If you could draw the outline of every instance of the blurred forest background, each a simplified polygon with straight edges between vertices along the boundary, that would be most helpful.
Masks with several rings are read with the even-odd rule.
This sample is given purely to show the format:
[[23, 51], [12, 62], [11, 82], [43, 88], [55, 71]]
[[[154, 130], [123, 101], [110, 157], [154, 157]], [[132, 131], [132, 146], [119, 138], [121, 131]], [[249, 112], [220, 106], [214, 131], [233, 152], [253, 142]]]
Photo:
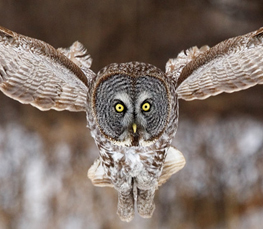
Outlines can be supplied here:
[[[142, 219], [137, 214], [131, 223], [121, 222], [116, 214], [117, 194], [114, 189], [94, 187], [86, 175], [89, 168], [98, 156], [98, 152], [86, 126], [85, 113], [58, 112], [54, 111], [42, 112], [28, 105], [23, 105], [6, 97], [0, 92], [0, 229], [30, 229], [61, 228], [65, 229], [100, 228], [149, 228], [153, 229], [160, 228], [262, 228], [263, 222], [263, 86], [256, 87], [233, 94], [224, 94], [201, 101], [186, 102], [180, 100], [180, 111], [179, 128], [173, 144], [185, 155], [187, 163], [184, 169], [174, 176], [158, 190], [155, 198], [156, 208], [152, 219]], [[123, 0], [96, 1], [92, 0], [19, 0], [0, 0], [0, 25], [22, 34], [43, 40], [56, 47], [68, 47], [77, 39], [85, 45], [93, 58], [92, 70], [96, 72], [101, 68], [113, 62], [125, 62], [134, 60], [151, 63], [164, 70], [165, 63], [169, 58], [176, 57], [179, 52], [195, 45], [199, 46], [206, 45], [212, 46], [225, 39], [250, 32], [263, 26], [263, 0]]]

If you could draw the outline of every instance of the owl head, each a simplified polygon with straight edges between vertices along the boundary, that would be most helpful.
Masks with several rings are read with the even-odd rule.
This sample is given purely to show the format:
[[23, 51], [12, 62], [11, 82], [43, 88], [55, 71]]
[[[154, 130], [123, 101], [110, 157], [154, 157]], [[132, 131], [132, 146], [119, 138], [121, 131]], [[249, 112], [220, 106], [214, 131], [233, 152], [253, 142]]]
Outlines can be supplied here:
[[122, 144], [128, 146], [139, 146], [149, 144], [160, 137], [166, 127], [170, 109], [169, 104], [169, 92], [164, 79], [164, 73], [159, 69], [152, 65], [138, 62], [132, 62], [120, 64], [112, 64], [104, 68], [98, 73], [92, 96], [92, 104], [94, 115], [101, 132], [109, 139], [117, 144]]

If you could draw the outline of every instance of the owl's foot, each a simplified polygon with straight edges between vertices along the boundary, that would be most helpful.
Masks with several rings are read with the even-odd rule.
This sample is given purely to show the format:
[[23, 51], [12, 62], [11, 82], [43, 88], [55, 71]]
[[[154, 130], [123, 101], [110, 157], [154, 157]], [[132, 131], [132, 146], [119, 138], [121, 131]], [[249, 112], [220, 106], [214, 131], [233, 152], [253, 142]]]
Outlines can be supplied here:
[[131, 190], [123, 192], [118, 192], [118, 208], [117, 213], [122, 221], [130, 222], [133, 219], [134, 215], [134, 201], [132, 188]]
[[152, 215], [155, 209], [154, 199], [155, 189], [156, 188], [152, 188], [154, 189], [146, 190], [137, 189], [137, 210], [140, 215], [145, 218], [150, 218]]

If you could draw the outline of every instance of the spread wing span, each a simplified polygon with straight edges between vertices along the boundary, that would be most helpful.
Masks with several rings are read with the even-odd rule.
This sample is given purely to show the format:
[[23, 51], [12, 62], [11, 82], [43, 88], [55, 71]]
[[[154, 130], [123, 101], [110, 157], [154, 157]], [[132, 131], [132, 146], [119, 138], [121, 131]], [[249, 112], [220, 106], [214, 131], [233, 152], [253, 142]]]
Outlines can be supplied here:
[[177, 89], [178, 97], [185, 100], [204, 99], [210, 96], [225, 92], [229, 93], [241, 90], [263, 83], [263, 27], [258, 30], [242, 36], [231, 38], [222, 42], [211, 48], [206, 46], [199, 49], [195, 47], [179, 54], [176, 59], [170, 59], [167, 63], [166, 68], [166, 72], [176, 78], [177, 84]]
[[[0, 26], [0, 90], [8, 96], [25, 104], [30, 104], [42, 110], [46, 110], [53, 109], [57, 110], [86, 111], [86, 102], [88, 90], [88, 85], [91, 79], [96, 74], [89, 69], [91, 63], [91, 59], [86, 50], [79, 42], [75, 42], [69, 49], [59, 49], [57, 50], [48, 44], [42, 41], [21, 35]], [[85, 60], [88, 63], [85, 65]]]

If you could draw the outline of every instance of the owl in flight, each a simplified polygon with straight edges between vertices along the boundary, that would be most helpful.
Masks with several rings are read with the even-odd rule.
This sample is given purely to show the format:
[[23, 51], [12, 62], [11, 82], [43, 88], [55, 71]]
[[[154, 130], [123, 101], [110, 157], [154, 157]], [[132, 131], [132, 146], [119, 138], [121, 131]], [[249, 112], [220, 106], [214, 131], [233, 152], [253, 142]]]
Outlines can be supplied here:
[[118, 64], [114, 63], [105, 67], [96, 74], [90, 69], [92, 60], [87, 51], [80, 42], [76, 42], [67, 49], [62, 48], [56, 49], [42, 41], [21, 35], [0, 26], [0, 90], [6, 95], [25, 104], [30, 104], [44, 111], [50, 109], [86, 112], [88, 126], [99, 150], [99, 157], [88, 171], [88, 176], [95, 186], [107, 186], [114, 187], [118, 193], [118, 214], [123, 221], [131, 221], [134, 215], [134, 207], [136, 203], [138, 213], [143, 217], [151, 217], [155, 207], [153, 202], [155, 191], [162, 184], [173, 174], [184, 167], [185, 160], [182, 154], [170, 144], [176, 133], [178, 122], [178, 99], [188, 100], [201, 99], [224, 92], [230, 93], [251, 87], [263, 83], [263, 28], [253, 32], [226, 40], [211, 48], [204, 46], [200, 50], [196, 47], [180, 52], [176, 59], [171, 59], [167, 62], [165, 72], [150, 64], [135, 62], [131, 62]]

